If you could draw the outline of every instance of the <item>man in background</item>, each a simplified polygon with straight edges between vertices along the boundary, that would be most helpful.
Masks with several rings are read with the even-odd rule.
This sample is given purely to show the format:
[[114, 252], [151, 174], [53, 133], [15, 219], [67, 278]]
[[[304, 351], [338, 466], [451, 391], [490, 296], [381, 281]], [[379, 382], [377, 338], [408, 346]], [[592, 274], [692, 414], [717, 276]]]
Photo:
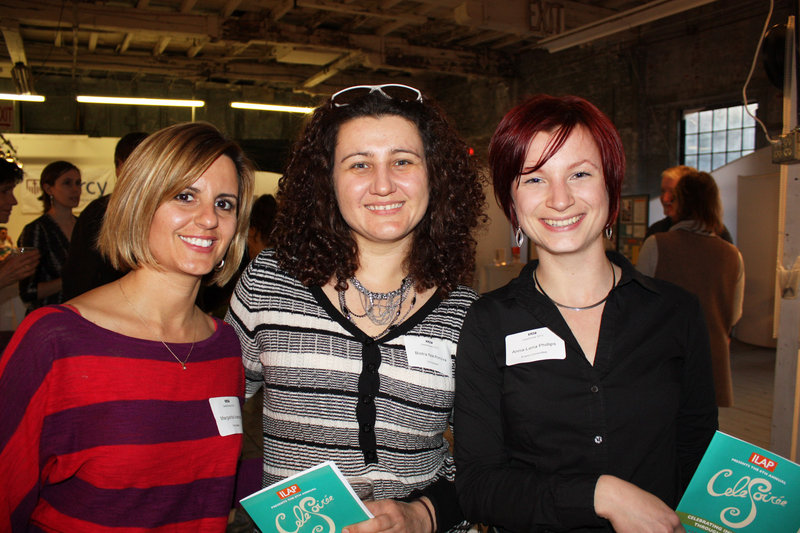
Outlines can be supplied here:
[[[104, 195], [90, 202], [80, 214], [73, 231], [66, 263], [62, 271], [62, 292], [65, 301], [97, 287], [119, 279], [124, 273], [114, 269], [106, 259], [96, 250], [96, 242], [111, 195]], [[123, 164], [136, 147], [148, 136], [144, 132], [131, 132], [121, 138], [114, 149], [115, 173], [118, 177]]]

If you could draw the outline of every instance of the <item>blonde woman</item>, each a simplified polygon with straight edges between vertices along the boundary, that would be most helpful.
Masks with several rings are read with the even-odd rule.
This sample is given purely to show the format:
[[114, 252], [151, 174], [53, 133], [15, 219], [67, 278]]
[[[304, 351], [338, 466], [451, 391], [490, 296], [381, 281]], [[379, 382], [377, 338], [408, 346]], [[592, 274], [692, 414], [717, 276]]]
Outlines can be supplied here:
[[0, 362], [0, 404], [4, 405], [0, 428], [0, 529], [4, 531], [51, 530], [89, 531], [113, 527], [146, 530], [223, 532], [232, 503], [237, 460], [241, 445], [241, 427], [236, 424], [244, 383], [239, 343], [232, 328], [200, 311], [194, 303], [203, 276], [214, 270], [213, 281], [223, 285], [233, 274], [244, 251], [253, 187], [253, 169], [239, 147], [209, 124], [193, 123], [170, 126], [150, 136], [133, 153], [122, 170], [101, 231], [99, 247], [115, 267], [129, 271], [123, 278], [88, 292], [60, 306], [48, 306], [30, 314], [16, 332]]

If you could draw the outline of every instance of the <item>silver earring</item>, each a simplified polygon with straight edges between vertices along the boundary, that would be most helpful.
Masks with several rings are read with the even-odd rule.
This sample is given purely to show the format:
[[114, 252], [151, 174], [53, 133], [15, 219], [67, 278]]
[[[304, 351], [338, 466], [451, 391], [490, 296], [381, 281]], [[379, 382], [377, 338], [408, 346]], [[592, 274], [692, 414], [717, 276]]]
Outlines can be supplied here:
[[219, 271], [223, 268], [225, 263], [225, 259], [223, 258], [220, 262], [220, 263], [215, 266], [214, 269], [215, 271]]
[[607, 226], [605, 229], [605, 235], [608, 240], [611, 240], [613, 234], [613, 230], [611, 226]]
[[524, 242], [524, 234], [519, 226], [516, 230], [515, 233], [515, 238], [517, 246], [517, 247], [521, 247]]

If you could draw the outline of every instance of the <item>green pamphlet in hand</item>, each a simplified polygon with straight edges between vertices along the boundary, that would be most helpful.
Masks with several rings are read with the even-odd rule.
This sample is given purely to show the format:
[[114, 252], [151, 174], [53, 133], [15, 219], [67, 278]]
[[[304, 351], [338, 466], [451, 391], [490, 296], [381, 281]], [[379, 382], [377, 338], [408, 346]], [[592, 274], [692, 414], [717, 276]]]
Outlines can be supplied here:
[[344, 527], [373, 517], [352, 489], [334, 463], [327, 461], [263, 489], [241, 500], [241, 504], [262, 532], [289, 533], [340, 533]]
[[757, 533], [800, 533], [800, 465], [754, 445], [717, 431], [713, 438], [677, 508], [677, 512], [688, 533], [734, 533], [738, 532]]

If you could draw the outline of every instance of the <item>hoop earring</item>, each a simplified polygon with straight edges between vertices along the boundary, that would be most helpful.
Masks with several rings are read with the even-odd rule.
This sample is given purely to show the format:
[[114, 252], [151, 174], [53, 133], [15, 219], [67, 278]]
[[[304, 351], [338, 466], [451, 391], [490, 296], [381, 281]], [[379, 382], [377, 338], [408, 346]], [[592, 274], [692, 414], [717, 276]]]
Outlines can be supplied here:
[[607, 226], [605, 229], [605, 235], [608, 240], [611, 240], [613, 234], [613, 230], [611, 226]]
[[223, 268], [225, 263], [225, 259], [224, 258], [220, 261], [221, 262], [214, 267], [214, 271], [219, 271]]
[[517, 247], [521, 247], [524, 242], [524, 240], [525, 236], [520, 227], [517, 227], [517, 228], [515, 232], [515, 239], [517, 246]]

